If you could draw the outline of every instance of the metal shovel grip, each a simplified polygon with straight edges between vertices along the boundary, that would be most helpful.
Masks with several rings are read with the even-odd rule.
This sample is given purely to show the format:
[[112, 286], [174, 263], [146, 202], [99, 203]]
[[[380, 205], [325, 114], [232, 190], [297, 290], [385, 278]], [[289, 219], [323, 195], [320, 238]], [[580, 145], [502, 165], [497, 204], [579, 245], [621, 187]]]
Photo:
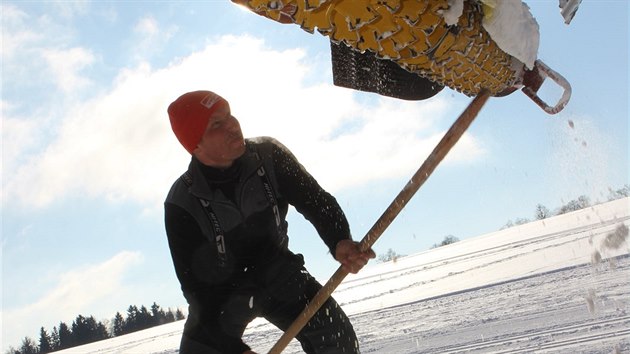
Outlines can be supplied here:
[[[428, 178], [468, 128], [490, 96], [488, 90], [483, 90], [473, 100], [445, 134], [441, 140], [409, 181], [360, 242], [360, 249], [364, 251], [368, 250], [382, 234]], [[284, 333], [274, 346], [270, 349], [269, 354], [280, 354], [290, 342], [300, 331], [325, 302], [349, 273], [340, 266], [331, 277]]]
[[[571, 96], [572, 91], [571, 86], [567, 80], [560, 74], [553, 70], [540, 60], [536, 60], [533, 70], [525, 73], [523, 82], [524, 86], [521, 90], [548, 114], [555, 114], [561, 111], [567, 104]], [[546, 78], [550, 78], [559, 86], [563, 89], [563, 94], [555, 105], [551, 106], [538, 96], [538, 91], [542, 85]]]

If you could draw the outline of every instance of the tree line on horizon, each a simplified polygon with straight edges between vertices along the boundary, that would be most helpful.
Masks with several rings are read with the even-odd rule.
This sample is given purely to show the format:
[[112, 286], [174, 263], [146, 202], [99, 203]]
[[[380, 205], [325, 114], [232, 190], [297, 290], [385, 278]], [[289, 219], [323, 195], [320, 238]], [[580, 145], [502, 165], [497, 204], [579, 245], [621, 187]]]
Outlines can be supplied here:
[[[541, 204], [536, 205], [534, 214], [535, 220], [542, 220], [546, 218], [584, 209], [592, 206], [590, 199], [586, 195], [582, 195], [575, 199], [574, 199], [561, 206], [552, 212], [545, 206]], [[621, 188], [614, 190], [609, 188], [608, 202], [626, 197], [630, 197], [630, 185], [626, 184]], [[532, 220], [525, 218], [516, 218], [514, 221], [510, 220], [501, 228], [501, 230], [531, 222]]]
[[143, 304], [140, 308], [130, 304], [125, 317], [118, 311], [111, 321], [97, 322], [93, 316], [86, 317], [79, 314], [70, 326], [62, 321], [49, 332], [41, 326], [39, 342], [27, 337], [23, 339], [19, 348], [10, 347], [4, 354], [44, 354], [74, 347], [98, 341], [115, 337], [160, 325], [184, 319], [184, 315], [178, 308], [174, 313], [170, 308], [166, 311], [154, 302], [149, 311]]
[[[583, 209], [591, 206], [590, 200], [587, 196], [583, 195], [575, 199], [570, 201], [556, 209], [555, 212], [551, 212], [548, 208], [541, 204], [537, 204], [535, 208], [535, 220], [542, 220], [552, 216], [556, 216]], [[621, 188], [615, 190], [610, 187], [607, 201], [611, 201], [627, 197], [630, 197], [630, 185], [626, 184]], [[399, 258], [407, 255], [399, 254], [394, 250], [389, 248], [387, 252], [378, 256], [377, 261], [381, 263], [391, 261], [395, 261]], [[430, 247], [433, 249], [451, 244], [460, 241], [457, 237], [449, 234], [439, 243], [435, 243]], [[503, 226], [499, 229], [503, 230], [511, 227], [528, 223], [533, 221], [527, 218], [516, 218], [514, 221], [510, 220]]]

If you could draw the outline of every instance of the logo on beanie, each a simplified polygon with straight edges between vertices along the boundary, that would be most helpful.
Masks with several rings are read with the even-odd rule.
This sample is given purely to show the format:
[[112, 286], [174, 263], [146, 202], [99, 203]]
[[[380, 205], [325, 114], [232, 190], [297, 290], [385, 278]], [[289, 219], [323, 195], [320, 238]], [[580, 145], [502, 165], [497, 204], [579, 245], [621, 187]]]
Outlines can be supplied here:
[[200, 103], [204, 106], [209, 109], [215, 104], [222, 99], [221, 98], [221, 97], [213, 93], [210, 93], [203, 98]]

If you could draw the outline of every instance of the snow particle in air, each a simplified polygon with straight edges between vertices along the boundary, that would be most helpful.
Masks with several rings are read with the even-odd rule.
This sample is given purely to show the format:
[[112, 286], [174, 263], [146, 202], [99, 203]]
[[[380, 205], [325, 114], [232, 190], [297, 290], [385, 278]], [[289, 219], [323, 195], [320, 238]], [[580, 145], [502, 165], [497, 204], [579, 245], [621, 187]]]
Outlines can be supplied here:
[[590, 312], [592, 316], [595, 312], [595, 305], [596, 295], [594, 290], [589, 288], [588, 295], [585, 296], [585, 298], [589, 312]]
[[602, 242], [602, 247], [609, 249], [619, 249], [624, 243], [628, 237], [629, 229], [625, 224], [619, 224], [614, 231], [608, 234]]
[[591, 261], [592, 265], [596, 265], [600, 263], [602, 259], [602, 257], [599, 251], [594, 251], [591, 257]]
[[568, 120], [568, 124], [570, 128], [574, 129], [574, 122], [572, 120]]

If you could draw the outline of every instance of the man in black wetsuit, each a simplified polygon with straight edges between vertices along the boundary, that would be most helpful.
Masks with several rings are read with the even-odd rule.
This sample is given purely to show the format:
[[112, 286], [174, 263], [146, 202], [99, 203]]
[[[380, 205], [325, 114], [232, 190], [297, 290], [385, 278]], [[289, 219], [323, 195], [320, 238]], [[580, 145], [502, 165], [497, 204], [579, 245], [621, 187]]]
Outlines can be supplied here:
[[[347, 220], [335, 198], [321, 188], [287, 148], [272, 138], [244, 139], [238, 121], [232, 116], [228, 102], [211, 91], [194, 91], [182, 95], [169, 106], [168, 112], [173, 132], [192, 157], [188, 170], [173, 184], [165, 202], [165, 226], [176, 273], [189, 306], [189, 312], [181, 342], [180, 353], [254, 353], [241, 339], [247, 324], [256, 317], [263, 317], [282, 330], [286, 330], [322, 286], [305, 270], [302, 256], [288, 250], [287, 223], [285, 219], [290, 204], [311, 222], [335, 259], [349, 272], [356, 273], [375, 255], [373, 251], [361, 252], [357, 242], [352, 241]], [[352, 326], [342, 309], [331, 297], [297, 336], [306, 353], [359, 353], [358, 342]]]

